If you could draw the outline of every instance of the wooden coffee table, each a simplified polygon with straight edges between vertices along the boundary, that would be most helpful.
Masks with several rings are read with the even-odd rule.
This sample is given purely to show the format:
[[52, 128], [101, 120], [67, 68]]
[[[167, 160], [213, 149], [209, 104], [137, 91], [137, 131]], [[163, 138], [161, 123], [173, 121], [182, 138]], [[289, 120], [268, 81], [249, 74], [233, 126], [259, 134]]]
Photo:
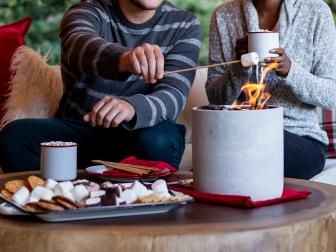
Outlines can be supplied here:
[[[38, 221], [29, 217], [8, 217], [0, 216], [0, 251], [88, 251], [92, 252], [105, 251], [111, 252], [116, 251], [129, 252], [148, 251], [172, 252], [179, 251], [200, 251], [204, 252], [225, 251], [320, 251], [336, 251], [336, 219], [336, 187], [308, 181], [287, 179], [286, 187], [297, 189], [308, 189], [313, 193], [308, 199], [255, 209], [239, 209], [204, 203], [193, 203], [165, 214], [85, 221], [51, 224]], [[31, 173], [18, 173], [16, 174], [0, 176], [0, 187], [7, 180], [20, 176], [25, 176]], [[187, 173], [181, 173], [180, 178], [191, 175]]]

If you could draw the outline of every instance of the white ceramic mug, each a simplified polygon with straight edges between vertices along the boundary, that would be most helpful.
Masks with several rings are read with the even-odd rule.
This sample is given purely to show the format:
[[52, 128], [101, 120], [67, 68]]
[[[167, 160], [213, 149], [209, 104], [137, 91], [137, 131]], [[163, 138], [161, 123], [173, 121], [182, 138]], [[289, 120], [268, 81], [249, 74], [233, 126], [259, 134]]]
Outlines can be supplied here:
[[48, 178], [53, 179], [57, 181], [61, 181], [74, 180], [77, 176], [77, 144], [70, 142], [49, 142], [40, 144], [41, 148], [41, 174], [43, 178], [48, 179]]
[[268, 51], [275, 48], [279, 48], [279, 33], [275, 32], [251, 32], [249, 33], [248, 34], [248, 51], [251, 52], [256, 52], [259, 56], [260, 62], [264, 62], [264, 59], [268, 57], [275, 57], [279, 55], [275, 54], [272, 54]]

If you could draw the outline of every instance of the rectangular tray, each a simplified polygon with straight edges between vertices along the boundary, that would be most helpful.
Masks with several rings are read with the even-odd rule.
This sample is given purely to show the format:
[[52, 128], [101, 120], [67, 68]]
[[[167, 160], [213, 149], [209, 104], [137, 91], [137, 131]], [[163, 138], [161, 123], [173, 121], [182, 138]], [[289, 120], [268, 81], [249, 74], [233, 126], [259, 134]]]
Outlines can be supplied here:
[[[193, 199], [183, 201], [171, 202], [146, 203], [125, 205], [117, 206], [104, 206], [83, 208], [72, 210], [55, 211], [51, 211], [43, 213], [32, 213], [27, 211], [22, 207], [0, 195], [0, 198], [8, 204], [19, 210], [23, 213], [29, 215], [34, 216], [43, 221], [48, 222], [60, 222], [71, 221], [86, 220], [108, 218], [129, 216], [146, 215], [166, 213], [173, 209], [186, 204], [193, 201]], [[6, 214], [6, 211], [0, 211], [4, 215], [23, 215], [18, 212], [13, 211], [12, 214], [9, 213], [10, 211]], [[2, 206], [8, 208], [8, 205]]]

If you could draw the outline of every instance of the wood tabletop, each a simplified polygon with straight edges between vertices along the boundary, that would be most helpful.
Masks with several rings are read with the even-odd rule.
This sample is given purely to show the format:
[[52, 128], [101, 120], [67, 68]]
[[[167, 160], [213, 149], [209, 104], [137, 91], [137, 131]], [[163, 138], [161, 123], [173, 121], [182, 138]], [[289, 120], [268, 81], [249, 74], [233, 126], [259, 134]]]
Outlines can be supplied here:
[[[255, 209], [241, 209], [197, 202], [181, 207], [166, 214], [115, 218], [97, 220], [50, 224], [28, 217], [10, 217], [0, 216], [0, 251], [110, 251], [133, 251], [171, 251], [260, 251], [336, 251], [336, 220], [336, 187], [314, 182], [300, 180], [286, 179], [286, 187], [296, 189], [306, 189], [313, 192], [308, 199]], [[0, 189], [5, 181], [27, 175], [27, 172], [22, 174], [0, 175]], [[191, 175], [187, 173], [181, 173], [180, 178]]]

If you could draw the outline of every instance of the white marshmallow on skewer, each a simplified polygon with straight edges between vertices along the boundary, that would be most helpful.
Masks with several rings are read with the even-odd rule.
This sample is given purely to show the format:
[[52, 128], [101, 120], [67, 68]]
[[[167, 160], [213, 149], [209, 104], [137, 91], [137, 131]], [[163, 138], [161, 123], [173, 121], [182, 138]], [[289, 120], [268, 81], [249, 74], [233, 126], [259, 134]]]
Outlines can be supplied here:
[[89, 192], [85, 186], [83, 185], [78, 185], [74, 187], [71, 190], [71, 192], [75, 200], [75, 201], [80, 202], [89, 196]]
[[260, 61], [259, 58], [258, 54], [254, 52], [250, 52], [250, 53], [245, 54], [241, 56], [241, 63], [243, 67], [248, 67], [257, 65], [259, 62]]
[[168, 193], [168, 190], [167, 185], [165, 180], [159, 179], [160, 180], [156, 180], [151, 186], [152, 190], [156, 193], [162, 193], [160, 192]]
[[66, 193], [70, 191], [73, 187], [73, 185], [71, 181], [63, 181], [65, 182], [61, 182], [56, 185], [54, 189], [54, 193], [57, 195], [60, 195], [65, 196]]
[[53, 191], [45, 187], [40, 186], [36, 186], [38, 187], [35, 187], [31, 194], [31, 196], [37, 199], [51, 200], [54, 195]]
[[30, 194], [29, 190], [25, 187], [21, 187], [17, 192], [13, 194], [12, 199], [14, 202], [20, 205], [25, 205], [29, 199], [30, 195]]
[[45, 187], [49, 189], [54, 190], [54, 189], [58, 183], [59, 182], [54, 181], [56, 180], [51, 179], [47, 179], [45, 185]]

